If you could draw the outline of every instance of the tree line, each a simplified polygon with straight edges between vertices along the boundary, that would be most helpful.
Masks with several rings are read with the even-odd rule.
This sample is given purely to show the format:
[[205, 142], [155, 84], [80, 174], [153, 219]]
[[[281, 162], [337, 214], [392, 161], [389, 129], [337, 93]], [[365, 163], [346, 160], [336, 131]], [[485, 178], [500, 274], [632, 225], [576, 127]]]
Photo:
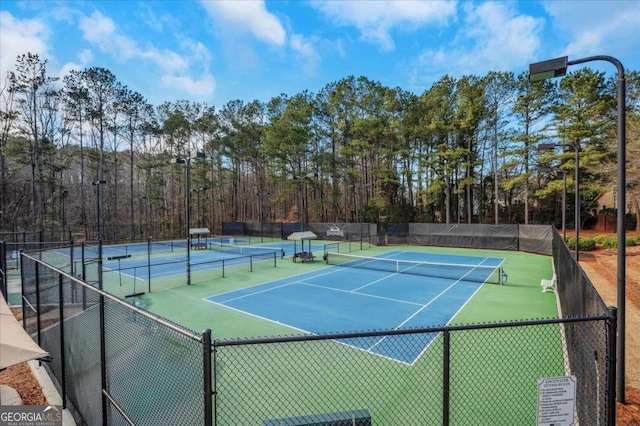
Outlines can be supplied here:
[[[14, 71], [9, 72], [0, 88], [0, 231], [78, 232], [91, 239], [119, 240], [183, 234], [187, 223], [220, 232], [222, 222], [374, 222], [380, 225], [396, 222], [489, 223], [552, 223], [559, 224], [565, 178], [568, 194], [573, 194], [576, 151], [580, 170], [579, 191], [583, 224], [601, 194], [616, 185], [616, 125], [616, 79], [584, 67], [561, 79], [529, 83], [527, 73], [491, 72], [483, 76], [466, 75], [458, 79], [446, 74], [421, 94], [384, 86], [363, 76], [350, 76], [326, 85], [317, 93], [281, 94], [267, 102], [234, 100], [220, 107], [187, 100], [151, 105], [142, 94], [132, 91], [107, 69], [98, 67], [71, 71], [60, 80], [47, 74], [47, 61], [28, 52], [17, 57]], [[638, 71], [627, 72], [627, 171], [629, 207], [636, 216], [640, 213], [640, 82]], [[569, 226], [574, 222], [571, 196], [566, 196]], [[539, 152], [538, 145], [544, 142], [559, 146], [551, 152]], [[188, 196], [190, 207], [189, 219], [185, 207]]]

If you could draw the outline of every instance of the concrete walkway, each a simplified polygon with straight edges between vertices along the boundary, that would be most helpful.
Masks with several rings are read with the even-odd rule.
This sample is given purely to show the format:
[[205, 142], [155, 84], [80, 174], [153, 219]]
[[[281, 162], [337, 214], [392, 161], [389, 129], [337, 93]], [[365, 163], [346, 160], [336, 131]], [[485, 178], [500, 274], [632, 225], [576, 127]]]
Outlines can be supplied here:
[[[48, 402], [52, 405], [62, 405], [62, 399], [51, 379], [43, 366], [40, 366], [38, 361], [29, 361], [28, 363], [32, 371], [34, 376], [39, 383]], [[63, 409], [63, 426], [76, 426], [76, 422], [68, 409]]]

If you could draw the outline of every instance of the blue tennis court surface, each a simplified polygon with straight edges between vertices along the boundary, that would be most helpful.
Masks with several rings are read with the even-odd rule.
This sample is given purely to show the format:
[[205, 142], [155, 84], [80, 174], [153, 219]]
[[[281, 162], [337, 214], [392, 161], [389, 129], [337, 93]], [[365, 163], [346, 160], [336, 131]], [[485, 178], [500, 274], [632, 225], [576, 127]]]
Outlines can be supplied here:
[[[459, 265], [466, 265], [466, 272], [460, 272], [458, 277], [441, 278], [365, 269], [360, 265], [353, 267], [337, 267], [327, 268], [206, 298], [205, 300], [261, 318], [283, 324], [307, 333], [318, 334], [366, 330], [403, 329], [447, 324], [475, 293], [492, 271], [499, 267], [505, 259], [498, 258], [433, 254], [393, 251], [378, 257], [380, 265], [390, 260], [442, 263], [442, 269], [460, 269]], [[436, 336], [414, 335], [408, 334], [394, 337], [345, 340], [341, 342], [375, 354], [408, 364], [413, 364]], [[487, 276], [483, 278], [478, 276], [478, 269], [486, 271]], [[464, 279], [473, 276], [472, 280]]]

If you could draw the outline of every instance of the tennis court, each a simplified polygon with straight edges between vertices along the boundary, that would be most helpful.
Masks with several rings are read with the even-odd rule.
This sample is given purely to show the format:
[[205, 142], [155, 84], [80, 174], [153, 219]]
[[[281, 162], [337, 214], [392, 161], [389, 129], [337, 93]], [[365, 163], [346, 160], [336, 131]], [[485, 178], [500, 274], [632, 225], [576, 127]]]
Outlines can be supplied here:
[[[119, 271], [123, 276], [147, 280], [151, 278], [160, 278], [184, 274], [184, 269], [175, 265], [186, 262], [186, 255], [182, 249], [182, 253], [178, 253], [166, 255], [155, 255], [150, 259], [143, 257], [118, 258], [119, 256], [106, 255], [107, 260], [103, 264], [104, 271]], [[224, 265], [231, 266], [246, 264], [254, 260], [271, 260], [282, 257], [283, 247], [262, 247], [230, 246], [228, 247], [215, 247], [200, 251], [192, 251], [190, 255], [191, 268], [192, 272], [204, 271], [208, 269], [220, 268]]]
[[[328, 253], [330, 264], [340, 264], [340, 267], [326, 268], [205, 298], [210, 302], [307, 333], [320, 334], [359, 330], [401, 329], [448, 324], [485, 282], [501, 283], [503, 277], [502, 270], [503, 258], [445, 254], [392, 251], [373, 258], [333, 253]], [[407, 341], [399, 343], [386, 338], [340, 342], [358, 349], [407, 364], [413, 364], [437, 335], [412, 335], [396, 336]]]

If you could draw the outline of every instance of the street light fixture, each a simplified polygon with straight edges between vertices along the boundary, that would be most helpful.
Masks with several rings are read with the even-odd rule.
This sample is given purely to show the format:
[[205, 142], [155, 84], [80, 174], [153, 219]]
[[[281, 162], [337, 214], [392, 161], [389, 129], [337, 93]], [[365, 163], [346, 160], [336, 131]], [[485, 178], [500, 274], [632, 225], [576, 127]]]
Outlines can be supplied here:
[[190, 253], [191, 249], [191, 240], [190, 201], [190, 165], [192, 161], [205, 158], [205, 154], [202, 152], [191, 153], [187, 158], [180, 157], [171, 158], [171, 164], [185, 164], [186, 174], [186, 224], [187, 260], [187, 285], [191, 285], [191, 257]]
[[[577, 146], [572, 144], [560, 144], [542, 143], [538, 145], [538, 151], [548, 151], [552, 150], [556, 147], [565, 147], [572, 148], [575, 153], [575, 214], [574, 212], [575, 218], [574, 223], [576, 244], [575, 249], [575, 254], [576, 262], [579, 263], [579, 237], [581, 224], [580, 215], [581, 210], [580, 209], [579, 182], [579, 151]], [[566, 174], [565, 176], [565, 187], [566, 185]], [[566, 240], [566, 231], [564, 235]]]
[[617, 68], [618, 83], [617, 88], [617, 137], [618, 141], [617, 152], [618, 177], [617, 188], [618, 197], [617, 212], [617, 278], [618, 332], [617, 359], [618, 363], [617, 398], [619, 402], [625, 404], [625, 302], [626, 280], [625, 238], [626, 226], [625, 209], [626, 199], [626, 127], [625, 106], [626, 88], [624, 67], [618, 59], [610, 56], [600, 55], [569, 61], [567, 56], [536, 63], [529, 65], [529, 80], [532, 82], [565, 75], [568, 66], [595, 61], [608, 61]]

